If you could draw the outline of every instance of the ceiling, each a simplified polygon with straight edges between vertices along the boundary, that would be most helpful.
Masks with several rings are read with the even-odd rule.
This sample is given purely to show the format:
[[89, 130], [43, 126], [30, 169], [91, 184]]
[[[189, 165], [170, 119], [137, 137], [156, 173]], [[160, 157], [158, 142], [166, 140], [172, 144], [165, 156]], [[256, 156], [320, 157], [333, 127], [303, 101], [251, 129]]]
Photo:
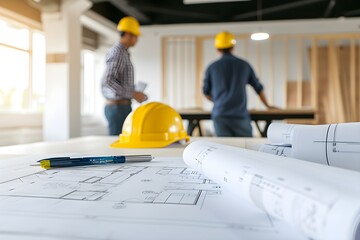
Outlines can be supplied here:
[[[92, 10], [117, 24], [122, 17], [130, 15], [136, 17], [142, 25], [165, 24], [194, 23], [236, 22], [244, 21], [273, 20], [302, 19], [312, 19], [349, 17], [360, 17], [360, 0], [245, 0], [241, 1], [227, 0], [230, 2], [218, 2], [215, 0], [206, 0], [215, 3], [193, 4], [184, 4], [182, 0], [91, 0], [93, 3]], [[184, 0], [187, 2], [192, 0]]]

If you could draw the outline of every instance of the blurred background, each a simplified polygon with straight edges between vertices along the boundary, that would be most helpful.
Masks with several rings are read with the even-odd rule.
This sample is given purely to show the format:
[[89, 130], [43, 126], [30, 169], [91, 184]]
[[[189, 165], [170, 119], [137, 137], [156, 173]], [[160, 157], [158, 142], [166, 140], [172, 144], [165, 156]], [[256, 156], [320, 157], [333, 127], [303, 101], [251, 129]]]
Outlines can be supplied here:
[[[108, 135], [103, 112], [104, 100], [100, 91], [100, 82], [104, 69], [106, 52], [119, 38], [116, 28], [118, 22], [122, 17], [130, 15], [140, 20], [142, 33], [136, 46], [130, 50], [135, 69], [135, 80], [148, 83], [146, 91], [150, 101], [161, 101], [177, 109], [198, 109], [211, 110], [212, 104], [203, 97], [201, 89], [203, 74], [207, 65], [219, 57], [213, 45], [215, 33], [226, 30], [235, 34], [237, 41], [234, 54], [250, 62], [264, 86], [270, 103], [285, 109], [313, 109], [316, 113], [316, 119], [297, 121], [297, 123], [317, 124], [360, 121], [360, 2], [356, 0], [298, 0], [294, 1], [276, 0], [223, 1], [219, 0], [107, 0], [0, 0], [0, 145], [7, 145], [41, 141], [51, 141], [89, 135]], [[255, 93], [249, 88], [248, 95], [248, 109], [263, 109]], [[250, 35], [256, 32], [267, 32], [271, 38], [261, 41], [253, 41]], [[210, 136], [214, 133], [210, 123], [204, 122], [205, 135]]]

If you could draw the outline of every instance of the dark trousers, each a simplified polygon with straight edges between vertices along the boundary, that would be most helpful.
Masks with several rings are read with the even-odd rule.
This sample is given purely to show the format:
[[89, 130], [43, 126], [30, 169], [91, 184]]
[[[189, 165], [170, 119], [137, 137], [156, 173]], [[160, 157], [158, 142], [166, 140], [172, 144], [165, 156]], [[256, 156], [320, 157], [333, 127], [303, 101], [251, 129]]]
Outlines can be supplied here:
[[219, 117], [215, 117], [217, 118], [213, 118], [213, 120], [216, 136], [221, 137], [252, 137], [252, 129], [251, 122], [250, 118], [237, 118]]
[[105, 106], [105, 115], [108, 122], [108, 127], [109, 135], [118, 135], [123, 132], [122, 131], [123, 124], [125, 120], [128, 115], [132, 110], [131, 105], [123, 104], [109, 104]]

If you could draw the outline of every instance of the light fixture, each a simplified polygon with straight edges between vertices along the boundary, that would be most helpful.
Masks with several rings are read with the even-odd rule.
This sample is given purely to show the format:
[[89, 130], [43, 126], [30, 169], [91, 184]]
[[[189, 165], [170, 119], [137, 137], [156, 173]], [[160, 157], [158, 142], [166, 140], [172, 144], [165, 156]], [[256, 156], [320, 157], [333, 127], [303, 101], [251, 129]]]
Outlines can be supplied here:
[[[251, 34], [250, 38], [253, 40], [258, 41], [265, 40], [269, 38], [269, 34], [265, 32], [260, 31], [252, 34]], [[262, 9], [261, 2], [263, 0], [258, 0], [258, 4], [257, 17], [258, 22], [260, 22], [260, 30], [261, 28], [262, 13], [261, 10]]]
[[253, 40], [257, 41], [264, 40], [268, 39], [269, 38], [269, 34], [265, 32], [258, 32], [251, 34], [250, 38]]

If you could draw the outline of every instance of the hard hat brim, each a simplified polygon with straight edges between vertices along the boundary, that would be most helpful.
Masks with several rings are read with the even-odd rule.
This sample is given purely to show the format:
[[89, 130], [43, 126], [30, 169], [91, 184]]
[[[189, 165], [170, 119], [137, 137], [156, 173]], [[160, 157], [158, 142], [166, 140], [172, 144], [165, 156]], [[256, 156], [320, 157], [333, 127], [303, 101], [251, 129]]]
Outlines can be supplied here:
[[186, 137], [186, 138], [171, 140], [173, 141], [151, 141], [131, 142], [122, 142], [119, 140], [118, 140], [114, 142], [109, 146], [112, 148], [162, 148], [167, 146], [171, 144], [179, 141], [184, 140], [189, 143], [190, 137]]

